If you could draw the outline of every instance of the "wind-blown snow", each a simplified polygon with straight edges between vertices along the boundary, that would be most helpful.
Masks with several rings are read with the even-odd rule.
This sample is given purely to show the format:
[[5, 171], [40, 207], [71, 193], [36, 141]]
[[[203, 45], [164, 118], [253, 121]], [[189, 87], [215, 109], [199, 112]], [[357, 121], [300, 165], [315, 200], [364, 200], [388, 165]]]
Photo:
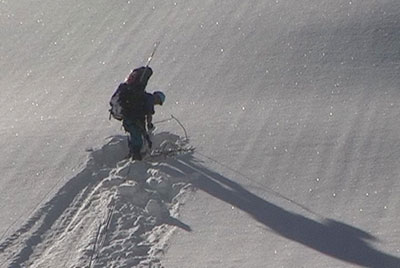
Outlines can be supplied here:
[[[230, 1], [122, 1], [0, 0], [0, 112], [1, 180], [0, 267], [9, 267], [339, 267], [400, 267], [399, 191], [400, 127], [399, 89], [400, 47], [400, 3], [394, 0], [332, 1], [319, 0]], [[168, 142], [196, 150], [182, 150], [178, 155], [131, 163], [126, 160], [126, 139], [118, 121], [108, 121], [108, 100], [115, 89], [131, 69], [145, 63], [156, 41], [161, 43], [151, 64], [154, 74], [148, 85], [148, 91], [163, 90], [168, 95], [165, 105], [156, 108], [156, 143]], [[171, 113], [178, 118], [184, 129], [172, 119]]]

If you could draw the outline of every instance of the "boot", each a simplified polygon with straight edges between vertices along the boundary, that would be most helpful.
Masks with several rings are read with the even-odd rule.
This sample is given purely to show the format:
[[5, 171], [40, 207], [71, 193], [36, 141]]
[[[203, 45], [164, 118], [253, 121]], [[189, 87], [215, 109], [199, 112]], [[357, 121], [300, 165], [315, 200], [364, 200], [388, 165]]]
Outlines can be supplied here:
[[132, 160], [136, 160], [140, 161], [142, 160], [142, 156], [140, 151], [140, 147], [139, 149], [136, 148], [132, 150], [131, 154], [131, 158]]

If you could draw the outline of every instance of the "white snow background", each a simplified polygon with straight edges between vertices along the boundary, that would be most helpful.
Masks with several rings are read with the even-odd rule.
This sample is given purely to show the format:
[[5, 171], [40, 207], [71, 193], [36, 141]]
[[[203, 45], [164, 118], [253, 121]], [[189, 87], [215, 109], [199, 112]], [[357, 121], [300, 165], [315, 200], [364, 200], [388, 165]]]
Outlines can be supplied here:
[[[400, 86], [400, 2], [396, 0], [257, 0], [187, 1], [101, 0], [0, 0], [0, 202], [0, 267], [373, 267], [400, 267]], [[132, 68], [145, 64], [154, 44], [160, 43], [151, 66], [155, 72], [148, 85], [148, 91], [163, 90], [167, 96], [166, 105], [156, 107], [154, 140], [157, 146], [164, 142], [174, 145], [195, 147], [195, 151], [133, 163], [123, 159], [127, 153], [126, 136], [118, 121], [108, 119], [108, 102], [115, 89]], [[171, 116], [178, 118], [184, 129]]]

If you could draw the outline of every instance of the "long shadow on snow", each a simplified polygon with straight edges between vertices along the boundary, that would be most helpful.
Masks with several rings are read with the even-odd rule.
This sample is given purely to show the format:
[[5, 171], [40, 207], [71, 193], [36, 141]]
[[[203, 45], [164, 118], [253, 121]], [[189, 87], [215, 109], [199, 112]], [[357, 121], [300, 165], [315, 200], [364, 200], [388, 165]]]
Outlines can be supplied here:
[[17, 243], [23, 244], [22, 248], [17, 252], [13, 251], [8, 253], [13, 257], [10, 267], [21, 267], [25, 261], [27, 261], [33, 252], [34, 248], [42, 242], [43, 237], [61, 217], [67, 209], [72, 209], [63, 221], [63, 226], [67, 226], [72, 219], [75, 212], [79, 209], [78, 205], [71, 207], [72, 202], [82, 203], [101, 179], [108, 176], [110, 169], [115, 167], [117, 163], [123, 159], [124, 153], [127, 154], [126, 136], [116, 136], [100, 149], [92, 151], [91, 156], [82, 171], [71, 179], [62, 187], [55, 194], [48, 202], [31, 216], [26, 223], [3, 242], [0, 245], [0, 254], [5, 252], [11, 246]]
[[298, 214], [293, 213], [264, 200], [252, 193], [233, 181], [198, 164], [192, 155], [185, 155], [174, 160], [168, 160], [169, 165], [173, 167], [171, 169], [166, 166], [163, 171], [175, 175], [189, 176], [194, 173], [201, 174], [192, 183], [197, 187], [207, 193], [240, 209], [252, 216], [257, 221], [284, 237], [342, 261], [367, 267], [382, 268], [396, 268], [400, 267], [400, 259], [374, 249], [366, 240], [376, 240], [373, 236], [364, 231], [334, 220], [326, 219], [320, 222]]

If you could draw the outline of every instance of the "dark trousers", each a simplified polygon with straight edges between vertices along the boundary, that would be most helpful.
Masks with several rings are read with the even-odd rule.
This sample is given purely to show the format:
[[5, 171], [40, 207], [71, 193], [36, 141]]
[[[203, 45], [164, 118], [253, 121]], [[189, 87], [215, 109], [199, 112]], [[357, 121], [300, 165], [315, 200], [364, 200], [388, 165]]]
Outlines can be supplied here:
[[144, 135], [145, 137], [145, 124], [144, 120], [135, 120], [125, 119], [123, 122], [123, 126], [125, 130], [129, 133], [128, 142], [129, 147], [130, 155], [140, 155], [140, 151], [144, 143], [143, 140]]

